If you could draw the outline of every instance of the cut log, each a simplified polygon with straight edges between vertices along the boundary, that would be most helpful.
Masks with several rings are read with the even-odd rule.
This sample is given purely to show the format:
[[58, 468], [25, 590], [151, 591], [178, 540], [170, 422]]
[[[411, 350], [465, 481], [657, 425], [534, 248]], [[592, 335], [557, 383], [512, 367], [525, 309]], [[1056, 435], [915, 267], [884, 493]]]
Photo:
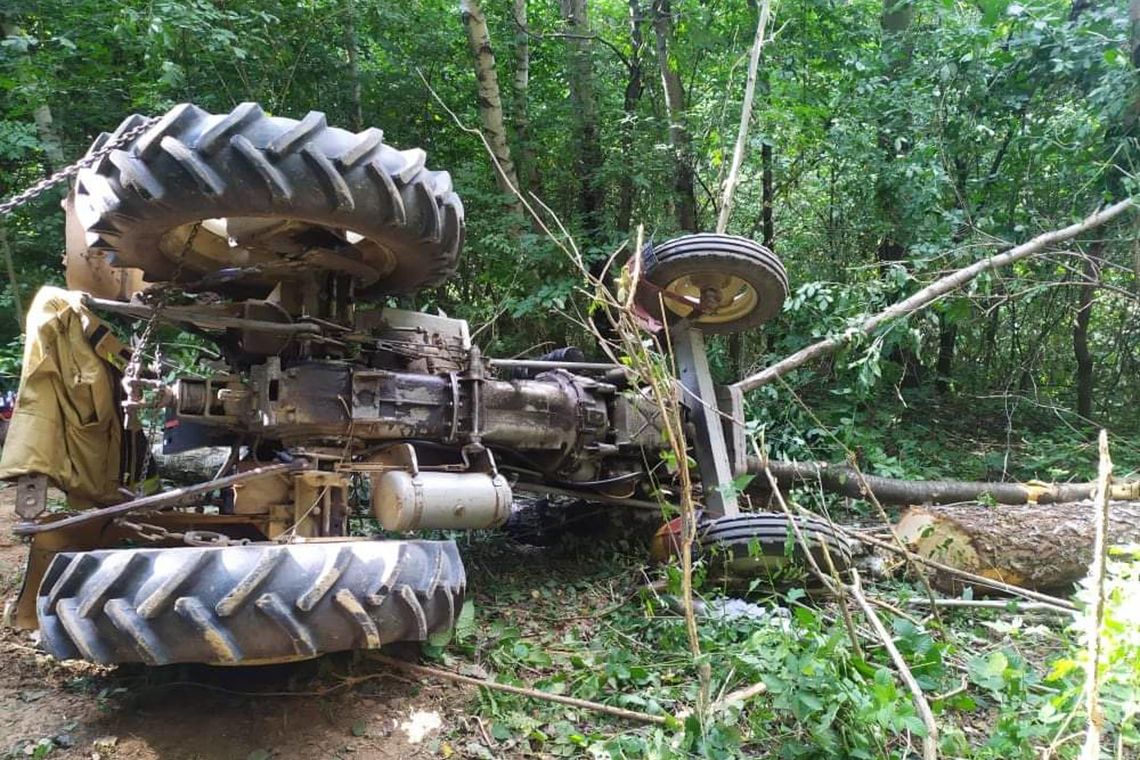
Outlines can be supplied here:
[[[1085, 502], [990, 507], [978, 504], [948, 507], [934, 506], [912, 507], [903, 514], [896, 528], [899, 537], [918, 554], [946, 565], [1010, 584], [1042, 591], [1066, 592], [1086, 575], [1093, 557], [1095, 518], [1093, 504]], [[1140, 502], [1112, 502], [1109, 511], [1108, 538], [1110, 544], [1140, 543]], [[941, 572], [930, 579], [936, 586], [957, 592], [963, 584]]]

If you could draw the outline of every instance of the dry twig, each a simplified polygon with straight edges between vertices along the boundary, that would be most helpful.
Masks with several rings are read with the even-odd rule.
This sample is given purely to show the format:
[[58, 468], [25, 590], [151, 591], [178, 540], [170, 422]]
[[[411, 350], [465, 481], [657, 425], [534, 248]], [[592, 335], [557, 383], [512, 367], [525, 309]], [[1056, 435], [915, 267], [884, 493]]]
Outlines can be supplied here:
[[862, 609], [865, 616], [871, 624], [911, 694], [917, 711], [926, 729], [926, 734], [923, 738], [923, 760], [936, 760], [938, 755], [938, 727], [929, 704], [908, 665], [895, 645], [891, 635], [863, 593], [858, 571], [853, 568], [850, 570], [852, 581], [849, 588], [852, 596]]
[[563, 704], [640, 722], [661, 725], [667, 724], [670, 719], [666, 716], [653, 715], [581, 699], [549, 693], [530, 688], [514, 686], [463, 675], [439, 668], [414, 664], [374, 652], [366, 654], [368, 658], [395, 668], [426, 677], [435, 677], [457, 682], [505, 692], [520, 696]]

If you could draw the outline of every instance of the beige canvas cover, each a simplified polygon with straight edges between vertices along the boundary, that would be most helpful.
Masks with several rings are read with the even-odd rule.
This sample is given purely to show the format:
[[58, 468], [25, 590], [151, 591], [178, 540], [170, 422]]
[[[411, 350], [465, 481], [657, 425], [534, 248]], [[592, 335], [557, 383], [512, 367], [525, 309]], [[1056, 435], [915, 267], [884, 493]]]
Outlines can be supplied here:
[[123, 500], [117, 490], [120, 484], [121, 424], [115, 398], [115, 375], [112, 365], [119, 366], [126, 352], [107, 327], [82, 304], [82, 293], [46, 286], [38, 292], [28, 312], [21, 379], [16, 405], [0, 460], [0, 480], [33, 473], [46, 474], [56, 486], [67, 493], [71, 504], [77, 507], [108, 504]]

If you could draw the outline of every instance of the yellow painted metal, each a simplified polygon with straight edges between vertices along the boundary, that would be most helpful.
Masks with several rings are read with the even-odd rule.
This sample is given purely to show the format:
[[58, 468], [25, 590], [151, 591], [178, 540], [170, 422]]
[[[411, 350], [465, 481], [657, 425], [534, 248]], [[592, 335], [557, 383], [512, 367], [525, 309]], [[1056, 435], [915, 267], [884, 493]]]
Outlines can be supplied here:
[[702, 296], [707, 293], [718, 305], [712, 310], [704, 312], [693, 321], [700, 324], [732, 322], [745, 316], [755, 309], [759, 300], [757, 292], [753, 286], [740, 277], [713, 272], [701, 272], [681, 276], [669, 282], [664, 288], [666, 292], [678, 298], [665, 297], [663, 301], [666, 308], [681, 317], [687, 317], [701, 304]]

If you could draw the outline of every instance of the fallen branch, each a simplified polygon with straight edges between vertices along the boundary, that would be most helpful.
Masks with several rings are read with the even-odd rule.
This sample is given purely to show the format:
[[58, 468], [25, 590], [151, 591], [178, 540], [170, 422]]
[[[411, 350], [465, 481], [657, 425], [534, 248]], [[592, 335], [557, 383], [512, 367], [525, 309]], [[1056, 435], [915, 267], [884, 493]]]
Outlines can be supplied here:
[[1129, 198], [1092, 214], [1081, 221], [1063, 228], [1045, 233], [1004, 252], [981, 260], [941, 278], [907, 298], [849, 328], [842, 333], [817, 342], [796, 352], [773, 365], [736, 383], [735, 387], [748, 391], [764, 386], [813, 360], [833, 352], [856, 338], [870, 335], [880, 326], [894, 319], [908, 315], [931, 304], [939, 298], [958, 289], [984, 272], [1002, 267], [1027, 257], [1057, 243], [1071, 239], [1108, 222], [1136, 205], [1137, 199]]
[[667, 725], [671, 719], [667, 716], [658, 716], [571, 697], [553, 694], [530, 688], [514, 686], [463, 675], [439, 668], [414, 664], [374, 652], [370, 652], [365, 655], [370, 659], [392, 667], [422, 676], [439, 678], [541, 700], [563, 704], [640, 722], [658, 725]]
[[852, 568], [850, 572], [852, 581], [849, 587], [852, 596], [858, 604], [890, 656], [901, 677], [911, 693], [916, 709], [926, 729], [926, 734], [923, 738], [923, 760], [937, 760], [938, 727], [929, 704], [909, 667], [894, 643], [893, 638], [863, 593], [858, 571]]
[[[1042, 504], [1079, 501], [1093, 497], [1097, 486], [1095, 482], [1053, 484], [942, 480], [903, 480], [863, 474], [849, 465], [820, 462], [803, 462], [768, 460], [748, 457], [747, 472], [762, 476], [765, 465], [771, 470], [782, 488], [816, 484], [829, 492], [864, 500], [872, 495], [884, 504], [901, 505], [975, 502], [988, 496], [1000, 504], [1018, 505], [1033, 503]], [[1110, 492], [1113, 500], [1140, 500], [1140, 480], [1112, 485]]]
[[989, 609], [1002, 610], [1020, 613], [1025, 612], [1048, 612], [1068, 616], [1072, 616], [1073, 610], [1045, 602], [1031, 602], [1012, 600], [978, 600], [947, 598], [935, 598], [933, 606], [928, 598], [912, 598], [905, 603], [909, 606], [924, 607]]
[[711, 707], [712, 712], [722, 711], [738, 703], [743, 703], [768, 691], [765, 683], [761, 681], [746, 687], [731, 692], [715, 702]]

